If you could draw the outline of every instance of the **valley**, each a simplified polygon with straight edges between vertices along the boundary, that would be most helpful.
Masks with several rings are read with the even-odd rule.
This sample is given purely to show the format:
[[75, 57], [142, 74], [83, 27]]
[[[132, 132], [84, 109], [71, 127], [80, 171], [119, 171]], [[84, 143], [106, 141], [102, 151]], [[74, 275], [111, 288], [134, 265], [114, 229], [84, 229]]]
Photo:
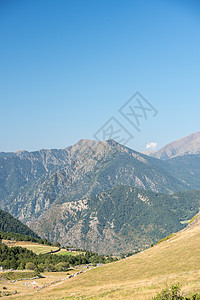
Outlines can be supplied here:
[[199, 129], [200, 93], [200, 1], [120, 0], [101, 1], [81, 0], [72, 1], [68, 0], [0, 0], [0, 109], [0, 299], [27, 300], [200, 300], [200, 133]]
[[[199, 293], [200, 279], [200, 254], [199, 250], [200, 238], [200, 219], [198, 214], [194, 221], [188, 227], [162, 242], [138, 254], [120, 261], [101, 266], [82, 273], [78, 276], [73, 277], [66, 281], [61, 279], [66, 275], [60, 273], [54, 274], [48, 274], [44, 273], [45, 279], [40, 279], [36, 280], [39, 287], [44, 281], [48, 282], [49, 278], [58, 279], [58, 281], [36, 293], [33, 288], [28, 290], [29, 294], [23, 294], [23, 299], [116, 299], [136, 299], [143, 300], [150, 299], [167, 286], [178, 283], [181, 285], [182, 293], [188, 296], [195, 293]], [[22, 295], [11, 296], [10, 298], [20, 299]]]
[[80, 140], [77, 144], [60, 150], [43, 150], [34, 152], [0, 153], [0, 160], [0, 208], [1, 252], [1, 264], [6, 269], [1, 272], [0, 287], [4, 296], [9, 292], [9, 297], [16, 299], [137, 299], [150, 299], [167, 286], [179, 283], [183, 294], [189, 296], [199, 292], [200, 279], [199, 262], [200, 224], [199, 210], [200, 204], [200, 188], [199, 173], [200, 159], [199, 154], [178, 155], [167, 159], [159, 159], [139, 153], [110, 140], [103, 142]]
[[103, 142], [99, 142], [88, 140], [81, 140], [76, 144], [61, 150], [42, 150], [34, 152], [21, 151], [14, 153], [0, 153], [0, 190], [1, 194], [0, 207], [7, 211], [27, 225], [40, 236], [49, 240], [54, 244], [57, 240], [62, 246], [69, 245], [105, 254], [118, 254], [131, 251], [144, 249], [170, 233], [180, 230], [185, 222], [198, 212], [200, 196], [199, 192], [191, 191], [200, 188], [199, 175], [199, 155], [178, 157], [165, 161], [153, 158], [137, 152], [121, 145], [114, 141], [110, 140]]

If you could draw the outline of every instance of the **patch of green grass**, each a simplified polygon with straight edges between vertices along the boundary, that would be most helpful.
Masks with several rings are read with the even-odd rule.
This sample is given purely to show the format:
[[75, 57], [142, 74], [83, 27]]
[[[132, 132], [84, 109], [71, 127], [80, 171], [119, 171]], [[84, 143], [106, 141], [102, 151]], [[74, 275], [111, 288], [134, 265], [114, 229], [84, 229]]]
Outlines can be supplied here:
[[26, 270], [26, 272], [14, 271], [8, 271], [10, 272], [5, 272], [1, 273], [0, 278], [0, 280], [6, 280], [10, 281], [11, 280], [28, 279], [33, 278], [38, 276], [39, 275], [35, 272], [31, 271], [27, 272]]
[[168, 240], [175, 236], [175, 233], [172, 233], [172, 234], [164, 238], [157, 242], [159, 243], [156, 244], [160, 244], [160, 243]]
[[197, 217], [197, 215], [193, 217], [189, 222], [189, 224], [193, 223], [193, 222]]
[[[49, 252], [54, 251], [58, 249], [58, 247], [51, 246], [38, 244], [29, 242], [19, 242], [21, 241], [17, 242], [12, 246], [19, 246], [27, 249], [32, 251], [36, 254], [38, 255], [41, 254], [45, 254]], [[67, 256], [71, 255], [75, 256], [76, 255], [81, 254], [81, 252], [71, 252], [64, 249], [62, 249], [58, 252], [54, 253], [51, 254], [60, 255], [67, 255]]]
[[60, 255], [67, 256], [74, 255], [72, 256], [79, 254], [77, 253], [69, 252], [65, 251], [61, 251], [56, 253], [54, 254], [56, 255]]

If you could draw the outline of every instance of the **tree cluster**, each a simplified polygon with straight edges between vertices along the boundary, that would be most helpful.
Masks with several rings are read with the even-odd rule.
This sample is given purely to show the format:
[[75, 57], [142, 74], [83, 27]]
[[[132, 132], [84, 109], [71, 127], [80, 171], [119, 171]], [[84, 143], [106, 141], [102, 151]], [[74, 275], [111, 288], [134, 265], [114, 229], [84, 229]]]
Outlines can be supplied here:
[[99, 263], [102, 264], [117, 260], [116, 258], [114, 259], [111, 257], [106, 258], [105, 256], [94, 253], [90, 251], [87, 251], [84, 253], [76, 255], [63, 255], [41, 254], [37, 255], [31, 251], [25, 248], [19, 247], [9, 247], [2, 243], [0, 243], [0, 263], [5, 269], [9, 269], [20, 270], [29, 269], [34, 270], [38, 272], [49, 271], [53, 272], [60, 271], [66, 271], [71, 266], [86, 264], [91, 264], [95, 265]]

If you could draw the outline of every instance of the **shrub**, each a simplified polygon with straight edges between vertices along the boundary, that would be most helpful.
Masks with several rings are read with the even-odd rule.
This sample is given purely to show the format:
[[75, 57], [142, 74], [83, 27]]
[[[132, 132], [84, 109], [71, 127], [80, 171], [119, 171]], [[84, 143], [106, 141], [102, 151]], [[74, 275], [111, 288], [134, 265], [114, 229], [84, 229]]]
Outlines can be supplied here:
[[34, 271], [37, 277], [38, 276], [40, 275], [40, 272], [38, 268], [36, 267], [34, 270]]
[[56, 263], [56, 267], [59, 272], [65, 271], [69, 269], [69, 264], [65, 262], [61, 262], [57, 264]]
[[175, 233], [173, 233], [168, 236], [164, 238], [157, 242], [157, 244], [161, 244], [160, 243], [168, 240], [175, 236]]
[[182, 296], [181, 295], [181, 289], [179, 284], [174, 284], [176, 285], [172, 285], [171, 288], [166, 288], [156, 295], [157, 296], [151, 299], [156, 300], [200, 300], [200, 295], [196, 294], [191, 295], [186, 297]]
[[189, 222], [189, 224], [193, 223], [194, 221], [197, 217], [197, 215], [193, 217]]
[[27, 262], [25, 268], [28, 270], [34, 270], [35, 269], [35, 265], [31, 262]]
[[38, 268], [39, 272], [43, 272], [45, 268], [45, 267], [43, 263], [39, 263], [41, 264], [38, 264]]
[[180, 294], [181, 289], [180, 288], [179, 284], [175, 284], [177, 285], [172, 285], [171, 288], [167, 288], [161, 291], [161, 293], [158, 293], [156, 297], [152, 298], [155, 300], [169, 300], [174, 299], [172, 300], [180, 299], [184, 299]]

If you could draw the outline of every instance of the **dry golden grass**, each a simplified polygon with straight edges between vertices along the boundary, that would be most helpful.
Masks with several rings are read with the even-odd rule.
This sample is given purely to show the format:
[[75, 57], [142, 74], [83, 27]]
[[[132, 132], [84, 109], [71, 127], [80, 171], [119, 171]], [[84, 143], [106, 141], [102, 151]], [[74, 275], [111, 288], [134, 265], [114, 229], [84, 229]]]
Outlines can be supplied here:
[[[56, 286], [62, 282], [63, 284], [62, 280], [66, 278], [69, 274], [74, 274], [79, 271], [81, 270], [79, 269], [74, 269], [67, 272], [48, 272], [42, 273], [43, 277], [44, 278], [34, 279], [30, 279], [12, 282], [13, 281], [8, 281], [0, 280], [0, 291], [3, 291], [3, 287], [6, 287], [6, 291], [13, 293], [16, 291], [19, 293], [12, 296], [9, 296], [9, 298], [14, 298], [19, 297], [23, 299], [25, 296], [29, 295], [30, 298], [31, 294], [37, 294], [37, 290], [42, 287], [42, 286], [51, 284], [55, 286]], [[31, 271], [20, 271], [20, 273], [28, 273], [26, 272], [34, 273]], [[0, 272], [0, 276], [2, 276], [3, 277], [6, 272]], [[16, 273], [19, 271], [15, 271]]]
[[173, 238], [134, 256], [118, 262], [99, 267], [75, 277], [51, 286], [37, 293], [27, 296], [15, 296], [16, 299], [20, 298], [27, 299], [105, 299], [131, 299], [141, 300], [150, 299], [158, 292], [167, 285], [180, 282], [183, 292], [196, 291], [200, 289], [200, 226], [199, 224], [194, 227], [179, 233]]
[[35, 243], [21, 242], [16, 242], [16, 245], [14, 246], [19, 246], [29, 249], [27, 250], [32, 250], [34, 253], [39, 254], [43, 254], [53, 251], [58, 250], [58, 247], [54, 247], [46, 245], [34, 244]]

